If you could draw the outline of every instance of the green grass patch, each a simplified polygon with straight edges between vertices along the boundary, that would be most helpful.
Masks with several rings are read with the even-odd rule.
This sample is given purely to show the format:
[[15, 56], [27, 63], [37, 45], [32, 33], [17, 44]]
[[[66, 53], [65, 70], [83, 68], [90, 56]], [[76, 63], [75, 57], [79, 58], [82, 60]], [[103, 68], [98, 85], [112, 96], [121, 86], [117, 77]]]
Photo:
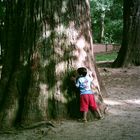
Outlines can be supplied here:
[[118, 54], [116, 53], [118, 52], [111, 52], [113, 53], [100, 54], [102, 53], [98, 54], [95, 54], [95, 56], [96, 62], [101, 61], [114, 61], [116, 59]]

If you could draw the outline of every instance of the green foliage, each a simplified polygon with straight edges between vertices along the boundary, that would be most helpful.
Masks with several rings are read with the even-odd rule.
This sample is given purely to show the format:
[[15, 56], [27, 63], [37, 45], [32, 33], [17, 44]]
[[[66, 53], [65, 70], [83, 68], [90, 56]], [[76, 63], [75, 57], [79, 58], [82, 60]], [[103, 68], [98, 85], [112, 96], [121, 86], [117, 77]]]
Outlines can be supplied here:
[[91, 0], [91, 4], [95, 4], [94, 5], [93, 7], [96, 8], [94, 9], [101, 12], [110, 10], [110, 8], [113, 4], [113, 1], [111, 0]]
[[0, 3], [0, 25], [4, 23], [3, 22], [5, 15], [5, 2], [4, 4], [3, 0], [1, 0]]
[[[90, 1], [91, 7], [91, 19], [92, 23], [93, 39], [95, 43], [101, 43], [110, 44], [112, 43], [121, 44], [122, 36], [123, 21], [122, 0], [92, 0]], [[104, 19], [105, 27], [104, 26], [105, 31], [104, 35], [103, 42], [100, 42], [101, 23], [101, 20], [104, 15]]]
[[106, 26], [106, 31], [104, 39], [105, 37], [105, 43], [108, 44], [110, 43], [121, 44], [122, 36], [122, 31], [123, 25], [122, 24], [122, 20], [114, 20], [111, 22], [108, 21], [108, 22]]

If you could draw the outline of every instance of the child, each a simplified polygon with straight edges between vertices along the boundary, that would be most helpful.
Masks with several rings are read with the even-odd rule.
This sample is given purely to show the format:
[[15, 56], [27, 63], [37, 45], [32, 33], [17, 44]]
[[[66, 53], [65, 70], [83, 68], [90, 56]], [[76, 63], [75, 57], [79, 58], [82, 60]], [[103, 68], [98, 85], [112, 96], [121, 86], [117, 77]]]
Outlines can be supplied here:
[[92, 90], [92, 86], [93, 86], [92, 80], [87, 74], [87, 69], [83, 67], [79, 67], [81, 68], [78, 68], [77, 73], [78, 71], [79, 76], [76, 81], [76, 87], [78, 87], [80, 91], [80, 111], [83, 112], [83, 121], [86, 122], [87, 122], [87, 116], [88, 108], [90, 107], [92, 111], [96, 111], [98, 114], [100, 119], [104, 118], [103, 117], [100, 112], [99, 108], [97, 106], [95, 99], [94, 94]]

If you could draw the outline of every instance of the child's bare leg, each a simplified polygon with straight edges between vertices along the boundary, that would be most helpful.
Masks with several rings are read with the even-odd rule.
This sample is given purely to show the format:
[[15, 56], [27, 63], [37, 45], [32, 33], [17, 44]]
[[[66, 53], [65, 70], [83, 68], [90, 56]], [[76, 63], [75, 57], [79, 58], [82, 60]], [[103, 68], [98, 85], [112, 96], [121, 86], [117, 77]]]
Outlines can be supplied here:
[[100, 110], [98, 109], [96, 111], [98, 114], [100, 118], [102, 116]]
[[86, 123], [87, 119], [87, 112], [83, 112], [83, 119]]
[[96, 111], [98, 113], [99, 117], [99, 118], [103, 118], [103, 116], [98, 108]]

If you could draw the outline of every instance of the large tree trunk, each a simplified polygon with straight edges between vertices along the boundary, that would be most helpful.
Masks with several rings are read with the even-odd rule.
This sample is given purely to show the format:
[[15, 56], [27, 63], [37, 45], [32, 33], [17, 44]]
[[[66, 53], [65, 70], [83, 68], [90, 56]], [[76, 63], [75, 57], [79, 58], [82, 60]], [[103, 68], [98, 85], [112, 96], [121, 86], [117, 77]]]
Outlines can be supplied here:
[[8, 1], [6, 10], [5, 31], [6, 32], [5, 41], [6, 50], [0, 86], [0, 123], [1, 127], [10, 127], [18, 123], [28, 124], [53, 118], [60, 119], [60, 118], [77, 117], [79, 116], [78, 97], [77, 91], [70, 79], [74, 72], [79, 67], [84, 66], [95, 75], [94, 81], [100, 89], [94, 66], [94, 60], [92, 39], [90, 27], [89, 1], [85, 0], [59, 0], [55, 1], [49, 0], [27, 0], [23, 1], [18, 0], [9, 2]]
[[140, 46], [139, 48], [140, 42], [140, 1], [138, 0], [128, 0], [130, 1], [124, 0], [124, 23], [123, 36], [122, 45], [117, 58], [113, 64], [114, 67], [125, 67], [135, 65], [135, 66], [140, 65]]

